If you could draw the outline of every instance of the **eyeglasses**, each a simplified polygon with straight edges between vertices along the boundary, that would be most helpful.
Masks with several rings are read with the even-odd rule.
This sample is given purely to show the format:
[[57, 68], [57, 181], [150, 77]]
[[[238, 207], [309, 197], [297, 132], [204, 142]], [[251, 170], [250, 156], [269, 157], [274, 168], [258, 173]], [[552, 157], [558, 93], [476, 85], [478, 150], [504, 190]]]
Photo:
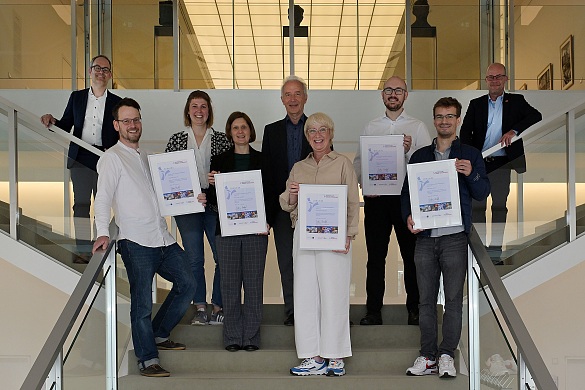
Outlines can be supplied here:
[[314, 135], [318, 133], [321, 135], [323, 135], [329, 131], [329, 128], [325, 127], [322, 127], [318, 129], [311, 128], [313, 129], [308, 129], [307, 132], [310, 135]]
[[437, 121], [441, 121], [445, 119], [451, 120], [456, 118], [459, 116], [455, 114], [448, 114], [444, 115], [438, 114], [439, 115], [434, 115], [434, 119]]
[[106, 74], [110, 73], [111, 71], [111, 69], [107, 67], [102, 67], [98, 65], [95, 65], [91, 66], [91, 70], [92, 68], [94, 72], [100, 72]]
[[400, 88], [392, 88], [388, 87], [383, 89], [384, 94], [388, 96], [392, 95], [392, 93], [394, 93], [398, 96], [403, 95], [403, 94], [405, 91], [405, 89], [398, 87]]
[[491, 81], [497, 80], [498, 81], [502, 80], [507, 77], [505, 74], [500, 74], [496, 75], [492, 75], [486, 76], [486, 80]]
[[126, 126], [130, 126], [128, 125], [133, 124], [135, 125], [141, 123], [142, 119], [140, 118], [135, 118], [131, 119], [127, 119], [117, 120], [115, 121], [123, 123]]

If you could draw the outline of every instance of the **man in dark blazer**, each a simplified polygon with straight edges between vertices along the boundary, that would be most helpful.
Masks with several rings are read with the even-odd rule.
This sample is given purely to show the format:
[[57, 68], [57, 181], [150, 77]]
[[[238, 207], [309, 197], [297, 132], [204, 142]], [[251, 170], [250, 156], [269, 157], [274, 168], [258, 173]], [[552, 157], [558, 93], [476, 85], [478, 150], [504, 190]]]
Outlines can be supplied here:
[[[41, 122], [47, 127], [54, 125], [66, 131], [73, 129], [73, 135], [85, 141], [89, 144], [103, 151], [114, 145], [118, 140], [118, 133], [114, 130], [112, 110], [121, 98], [107, 90], [107, 85], [111, 78], [111, 62], [105, 55], [98, 55], [92, 59], [89, 71], [91, 79], [91, 87], [71, 93], [69, 100], [61, 119], [56, 119], [50, 114], [46, 114], [41, 117]], [[91, 196], [96, 194], [97, 186], [97, 176], [96, 167], [98, 156], [74, 143], [70, 143], [67, 162], [73, 186], [74, 199], [73, 210], [75, 234], [77, 249], [73, 261], [77, 263], [87, 263], [91, 255], [91, 227], [90, 214]]]
[[308, 98], [307, 85], [300, 77], [290, 76], [285, 79], [281, 88], [281, 100], [287, 112], [285, 118], [265, 126], [262, 145], [262, 161], [263, 181], [268, 184], [265, 198], [267, 222], [273, 229], [278, 262], [281, 278], [285, 312], [285, 325], [294, 325], [293, 282], [293, 259], [292, 254], [293, 230], [289, 213], [284, 211], [280, 208], [278, 197], [285, 189], [291, 168], [297, 162], [307, 157], [312, 150], [304, 135], [304, 125], [307, 117], [304, 113], [304, 106]]
[[[520, 134], [525, 130], [542, 119], [541, 113], [529, 104], [522, 95], [503, 92], [508, 79], [505, 66], [499, 63], [493, 63], [487, 68], [486, 77], [489, 93], [471, 101], [467, 110], [460, 132], [461, 143], [472, 145], [483, 152], [496, 144], [500, 144], [506, 147], [484, 158], [486, 168], [491, 186], [492, 209], [491, 234], [491, 242], [488, 247], [485, 236], [483, 239], [495, 264], [502, 264], [500, 257], [502, 248], [504, 229], [508, 210], [506, 204], [510, 189], [511, 173], [512, 168], [518, 173], [523, 173], [527, 170], [522, 139], [511, 142], [513, 137]], [[486, 224], [486, 200], [479, 202], [474, 202], [472, 219], [474, 223]]]

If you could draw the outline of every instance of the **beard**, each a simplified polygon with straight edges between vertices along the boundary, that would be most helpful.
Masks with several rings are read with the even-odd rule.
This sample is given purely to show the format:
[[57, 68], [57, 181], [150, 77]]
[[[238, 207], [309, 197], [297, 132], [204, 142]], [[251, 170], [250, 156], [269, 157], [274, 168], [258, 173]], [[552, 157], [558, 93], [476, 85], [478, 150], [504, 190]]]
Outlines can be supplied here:
[[399, 111], [403, 106], [403, 101], [401, 102], [400, 100], [396, 99], [394, 100], [385, 100], [384, 103], [385, 107], [390, 111]]

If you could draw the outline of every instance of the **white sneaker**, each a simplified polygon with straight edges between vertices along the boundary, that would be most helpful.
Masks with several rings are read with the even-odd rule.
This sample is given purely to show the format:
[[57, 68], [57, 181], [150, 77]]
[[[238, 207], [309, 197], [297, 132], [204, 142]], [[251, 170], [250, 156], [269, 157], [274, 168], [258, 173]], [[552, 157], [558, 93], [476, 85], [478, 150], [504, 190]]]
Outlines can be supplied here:
[[486, 364], [489, 369], [490, 373], [491, 374], [495, 376], [501, 376], [509, 372], [502, 357], [498, 354], [493, 354], [486, 362]]
[[335, 359], [331, 358], [333, 359], [329, 359], [326, 376], [341, 376], [345, 375], [344, 362], [344, 360], [340, 358], [341, 359]]
[[319, 375], [323, 375], [327, 373], [327, 368], [328, 366], [326, 361], [318, 362], [313, 358], [305, 358], [299, 366], [294, 367], [290, 369], [290, 374], [300, 376]]
[[437, 373], [437, 366], [435, 360], [431, 360], [423, 356], [419, 356], [415, 361], [413, 366], [407, 369], [406, 375], [411, 376], [419, 376], [435, 374]]
[[439, 371], [439, 378], [447, 378], [456, 377], [456, 370], [454, 364], [454, 359], [450, 356], [446, 354], [442, 354], [439, 359], [438, 365]]

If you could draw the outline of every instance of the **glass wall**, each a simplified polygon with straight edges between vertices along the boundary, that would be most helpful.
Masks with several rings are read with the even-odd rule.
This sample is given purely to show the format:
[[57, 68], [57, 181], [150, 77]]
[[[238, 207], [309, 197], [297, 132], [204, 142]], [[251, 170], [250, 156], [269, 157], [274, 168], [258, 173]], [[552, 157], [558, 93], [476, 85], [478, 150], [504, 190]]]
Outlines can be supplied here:
[[561, 90], [565, 89], [576, 90], [585, 88], [582, 82], [585, 72], [585, 66], [582, 40], [585, 35], [585, 28], [582, 22], [585, 17], [585, 6], [580, 2], [572, 1], [559, 3], [553, 0], [542, 0], [537, 2], [522, 0], [514, 2], [513, 17], [515, 64], [515, 88], [532, 90], [543, 89]]

